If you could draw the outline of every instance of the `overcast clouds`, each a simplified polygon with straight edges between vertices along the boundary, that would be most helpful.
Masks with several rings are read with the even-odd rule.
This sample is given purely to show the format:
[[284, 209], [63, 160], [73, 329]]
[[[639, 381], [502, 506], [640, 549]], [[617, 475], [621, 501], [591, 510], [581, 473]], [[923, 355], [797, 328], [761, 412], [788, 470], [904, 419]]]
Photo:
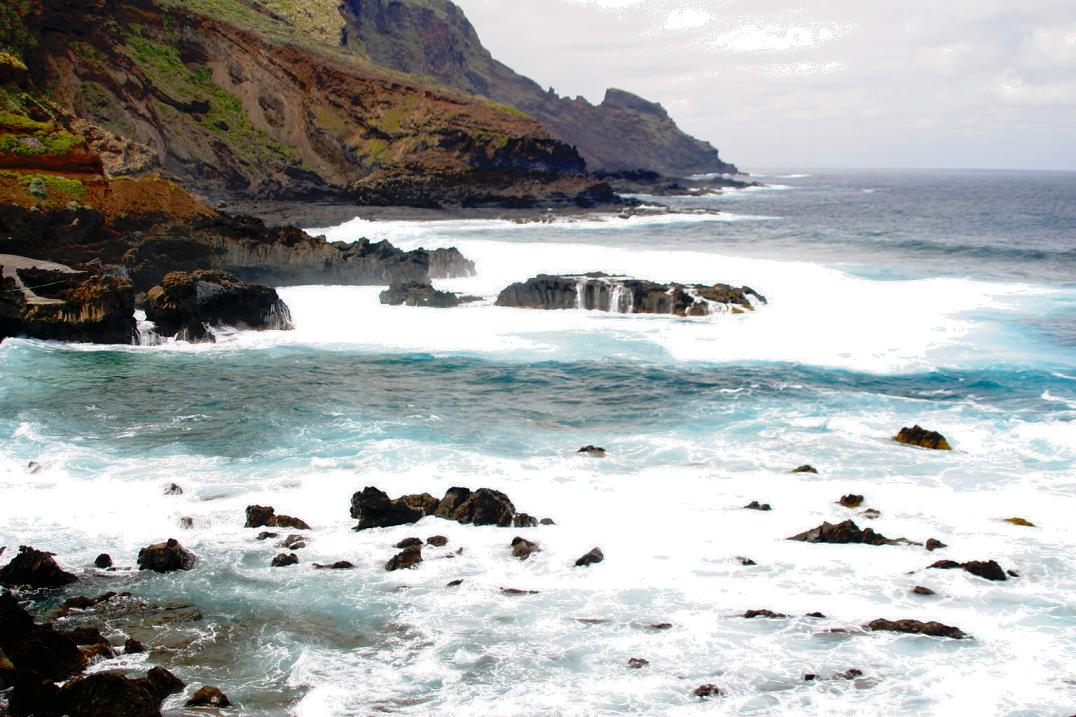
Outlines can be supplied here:
[[1076, 169], [1076, 7], [1071, 0], [839, 0], [801, 4], [777, 0], [457, 0], [494, 56], [560, 94], [582, 95], [597, 103], [608, 86], [617, 86], [662, 102], [684, 129], [716, 144], [725, 158], [744, 167], [805, 166], [994, 167]]

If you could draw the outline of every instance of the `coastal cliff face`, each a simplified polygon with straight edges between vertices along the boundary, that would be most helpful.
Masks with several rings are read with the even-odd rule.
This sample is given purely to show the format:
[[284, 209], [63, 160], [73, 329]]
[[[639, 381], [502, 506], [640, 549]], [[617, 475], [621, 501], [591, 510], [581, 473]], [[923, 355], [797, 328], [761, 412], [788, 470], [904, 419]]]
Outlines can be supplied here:
[[[584, 99], [560, 97], [494, 59], [482, 44], [476, 32], [460, 8], [448, 0], [343, 0], [339, 9], [347, 22], [344, 43], [361, 50], [376, 62], [406, 72], [433, 77], [446, 85], [516, 107], [541, 122], [557, 139], [578, 149], [591, 171], [611, 172], [644, 169], [674, 176], [719, 172], [732, 173], [737, 168], [721, 159], [716, 148], [681, 131], [662, 106], [620, 89], [609, 89], [599, 106]], [[288, 4], [278, 0], [267, 5]]]
[[[94, 147], [111, 176], [140, 176], [160, 171], [207, 198], [338, 198], [370, 204], [436, 206], [535, 205], [544, 201], [588, 204], [613, 197], [607, 186], [582, 176], [584, 162], [572, 147], [552, 137], [539, 122], [510, 107], [382, 67], [357, 54], [326, 42], [308, 27], [297, 25], [265, 4], [235, 0], [176, 2], [166, 0], [46, 0], [5, 10], [6, 34], [32, 38], [20, 52], [30, 86], [48, 89], [48, 100], [66, 116], [64, 131]], [[346, 21], [336, 12], [337, 34]]]

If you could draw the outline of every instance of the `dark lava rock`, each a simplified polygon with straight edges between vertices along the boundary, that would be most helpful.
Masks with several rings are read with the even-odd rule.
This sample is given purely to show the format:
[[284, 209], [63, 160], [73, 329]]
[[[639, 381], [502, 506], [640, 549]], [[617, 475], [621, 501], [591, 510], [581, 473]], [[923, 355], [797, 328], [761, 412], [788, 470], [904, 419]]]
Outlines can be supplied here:
[[779, 619], [788, 617], [789, 616], [766, 609], [760, 609], [758, 610], [748, 610], [741, 616], [748, 619], [759, 618]]
[[1009, 577], [1017, 578], [1021, 576], [1020, 575], [1017, 571], [1009, 569], [1006, 572]]
[[331, 564], [327, 564], [313, 563], [313, 568], [320, 570], [347, 570], [354, 569], [356, 566], [352, 563], [348, 561], [338, 561]]
[[769, 504], [761, 503], [757, 501], [753, 501], [744, 507], [744, 509], [754, 510], [761, 511], [771, 511], [772, 509]]
[[737, 559], [742, 566], [755, 566], [758, 564], [751, 559], [746, 557], [738, 557]]
[[838, 673], [836, 676], [841, 679], [850, 680], [860, 677], [864, 674], [863, 671], [856, 668], [851, 668], [842, 673]]
[[161, 701], [142, 683], [114, 673], [98, 673], [70, 681], [61, 689], [54, 702], [57, 713], [81, 717], [159, 717]]
[[961, 563], [951, 560], [940, 560], [927, 567], [930, 569], [957, 569], [963, 567]]
[[139, 641], [133, 638], [128, 638], [124, 644], [124, 654], [140, 654], [145, 652], [145, 646]]
[[630, 669], [641, 669], [641, 668], [649, 665], [651, 663], [649, 661], [643, 658], [630, 658], [627, 664]]
[[861, 506], [865, 499], [863, 495], [847, 494], [849, 495], [842, 496], [838, 502], [841, 505], [848, 508], [857, 508]]
[[989, 561], [970, 561], [963, 564], [964, 570], [974, 575], [993, 581], [1007, 581], [1006, 573], [996, 561], [991, 560]]
[[174, 483], [171, 483], [165, 487], [164, 491], [164, 495], [168, 495], [170, 496], [177, 495], [181, 495], [185, 492], [180, 486]]
[[401, 541], [394, 546], [398, 549], [405, 549], [411, 547], [420, 547], [423, 545], [423, 541], [419, 538], [415, 537], [410, 537]]
[[791, 537], [789, 540], [813, 543], [832, 543], [836, 544], [857, 543], [873, 545], [887, 545], [910, 544], [906, 539], [889, 539], [870, 528], [861, 530], [852, 520], [848, 520], [836, 525], [825, 522], [819, 527]]
[[0, 569], [0, 585], [37, 588], [50, 588], [61, 587], [79, 581], [76, 576], [61, 569], [53, 559], [54, 554], [37, 550], [29, 546], [20, 546], [18, 554], [5, 566]]
[[244, 329], [262, 330], [267, 329], [286, 330], [292, 328], [290, 312], [275, 290], [268, 287], [248, 284], [225, 272], [217, 270], [200, 270], [189, 273], [173, 272], [165, 276], [159, 285], [152, 288], [146, 293], [145, 309], [148, 320], [154, 322], [160, 335], [196, 341], [212, 340], [205, 330], [207, 326], [229, 326]]
[[805, 617], [815, 618], [818, 619], [822, 619], [826, 618], [826, 615], [820, 612], [813, 612], [805, 614]]
[[292, 534], [287, 537], [284, 541], [278, 543], [277, 547], [282, 547], [289, 550], [298, 550], [307, 547], [304, 537], [300, 535]]
[[423, 510], [412, 507], [401, 499], [390, 500], [387, 494], [374, 487], [367, 487], [362, 491], [354, 494], [351, 503], [351, 517], [359, 520], [358, 524], [354, 529], [358, 531], [373, 528], [381, 528], [414, 523], [420, 520], [424, 515]]
[[293, 553], [281, 553], [274, 557], [271, 562], [271, 567], [275, 568], [286, 567], [296, 565], [300, 563], [298, 556]]
[[410, 281], [391, 285], [389, 289], [381, 292], [379, 299], [382, 304], [397, 306], [404, 305], [413, 307], [452, 308], [458, 306], [461, 302], [460, 297], [455, 293], [437, 290], [428, 282]]
[[462, 584], [465, 581], [462, 579], [455, 579], [446, 584], [446, 587], [456, 587]]
[[913, 594], [926, 596], [935, 595], [935, 591], [925, 587], [921, 586], [917, 586], [911, 591]]
[[592, 445], [588, 445], [581, 448], [576, 452], [579, 454], [584, 454], [589, 457], [602, 458], [606, 457], [607, 452], [604, 448]]
[[800, 473], [804, 473], [817, 474], [818, 472], [813, 466], [805, 464], [792, 470], [791, 473], [795, 474]]
[[108, 644], [108, 642], [97, 627], [83, 626], [62, 633], [74, 640], [76, 644], [81, 646], [90, 645]]
[[110, 555], [102, 553], [94, 560], [94, 566], [99, 569], [105, 569], [113, 567], [113, 561]]
[[81, 650], [87, 665], [117, 657], [116, 651], [108, 643], [98, 643], [85, 647]]
[[436, 536], [432, 536], [427, 539], [426, 544], [432, 547], [443, 547], [447, 545], [449, 541], [447, 537], [438, 535]]
[[532, 553], [542, 551], [538, 544], [521, 537], [517, 537], [512, 540], [511, 545], [513, 556], [521, 560], [525, 560], [530, 557]]
[[513, 519], [513, 527], [522, 528], [537, 527], [539, 523], [538, 519], [525, 513], [517, 513]]
[[595, 547], [575, 561], [575, 567], [585, 567], [602, 562], [604, 559], [604, 555], [600, 548]]
[[805, 674], [803, 678], [805, 682], [809, 682], [816, 681], [817, 679], [817, 675], [809, 673]]
[[875, 520], [881, 517], [881, 512], [873, 508], [862, 511], [859, 515], [867, 519]]
[[[514, 506], [507, 496], [502, 492], [486, 488], [481, 488], [472, 492], [466, 489], [452, 488], [441, 502], [435, 515], [449, 518], [463, 524], [472, 524], [478, 526], [489, 526], [510, 527], [516, 512]], [[442, 510], [446, 502], [457, 505], [447, 516], [442, 515]]]
[[725, 691], [713, 684], [702, 684], [693, 691], [694, 696], [701, 698], [717, 697], [721, 697], [725, 695]]
[[657, 623], [646, 626], [650, 629], [661, 631], [672, 629], [673, 625], [670, 623]]
[[545, 526], [551, 526], [556, 525], [555, 521], [550, 518], [544, 518], [539, 521], [540, 525]]
[[300, 519], [285, 515], [277, 515], [273, 506], [247, 506], [246, 513], [246, 521], [244, 528], [256, 528], [265, 527], [304, 530], [310, 530], [310, 526]]
[[166, 573], [181, 570], [185, 571], [192, 569], [196, 561], [195, 555], [185, 549], [174, 539], [169, 539], [163, 543], [153, 544], [140, 550], [138, 555], [137, 562], [140, 570], [150, 570], [160, 573]]
[[387, 562], [385, 566], [385, 571], [393, 571], [414, 568], [423, 560], [420, 547], [413, 546], [405, 549], [396, 555]]
[[427, 515], [432, 515], [436, 510], [440, 502], [437, 498], [428, 493], [406, 495], [398, 499], [410, 507], [421, 510]]
[[513, 588], [505, 588], [501, 587], [501, 593], [507, 595], [513, 596], [534, 595], [539, 594], [539, 591], [533, 590], [525, 590]]
[[204, 706], [209, 707], [226, 708], [231, 706], [231, 702], [218, 688], [210, 686], [203, 686], [196, 691], [193, 695], [186, 703], [186, 707], [200, 707]]
[[147, 676], [137, 681], [149, 690], [160, 701], [173, 694], [179, 693], [185, 688], [185, 684], [171, 672], [161, 667], [154, 667], [148, 671]]
[[877, 619], [867, 624], [865, 628], [872, 631], [886, 631], [911, 634], [916, 634], [957, 639], [962, 639], [970, 637], [958, 628], [949, 626], [936, 622], [922, 622], [910, 619], [894, 621], [883, 619]]
[[898, 434], [894, 438], [897, 442], [929, 449], [938, 450], [951, 450], [951, 446], [943, 435], [935, 431], [929, 431], [917, 425], [911, 428], [902, 428]]
[[269, 539], [274, 539], [280, 536], [278, 533], [263, 531], [257, 536], [256, 540], [263, 541]]

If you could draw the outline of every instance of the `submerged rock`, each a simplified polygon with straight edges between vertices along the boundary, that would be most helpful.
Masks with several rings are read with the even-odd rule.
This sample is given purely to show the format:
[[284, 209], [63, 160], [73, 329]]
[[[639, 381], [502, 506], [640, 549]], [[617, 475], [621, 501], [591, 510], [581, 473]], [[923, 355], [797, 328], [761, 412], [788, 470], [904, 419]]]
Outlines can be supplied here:
[[630, 669], [640, 669], [650, 664], [649, 660], [642, 658], [630, 658], [627, 664]]
[[298, 556], [294, 553], [281, 553], [274, 557], [271, 562], [271, 567], [274, 568], [286, 567], [296, 565], [300, 563]]
[[408, 569], [416, 567], [423, 559], [421, 551], [421, 547], [413, 546], [405, 549], [396, 555], [387, 562], [385, 566], [385, 571], [394, 571], [404, 569]]
[[753, 501], [744, 507], [744, 509], [752, 510], [761, 511], [767, 512], [772, 510], [771, 506], [766, 503], [760, 503], [757, 501]]
[[133, 638], [127, 638], [124, 644], [124, 654], [140, 654], [145, 652], [145, 647], [143, 643]]
[[505, 588], [503, 587], [500, 589], [502, 594], [513, 596], [535, 595], [540, 593], [536, 590], [526, 590], [514, 588]]
[[849, 508], [857, 508], [861, 506], [865, 500], [863, 495], [849, 494], [848, 495], [842, 496], [838, 502], [844, 507]]
[[881, 511], [871, 508], [863, 511], [858, 514], [867, 519], [873, 520], [877, 519], [881, 517]]
[[513, 556], [521, 560], [525, 560], [530, 557], [533, 553], [542, 551], [537, 543], [521, 537], [515, 537], [511, 543], [511, 547]]
[[604, 448], [592, 445], [588, 445], [578, 449], [577, 453], [587, 455], [585, 456], [596, 458], [603, 458], [607, 456], [607, 452]]
[[917, 595], [928, 596], [937, 594], [932, 590], [922, 586], [916, 586], [911, 592]]
[[207, 707], [226, 708], [231, 706], [231, 702], [218, 688], [210, 686], [203, 686], [196, 691], [186, 703], [186, 707]]
[[37, 550], [29, 546], [20, 546], [18, 554], [5, 566], [0, 569], [0, 584], [13, 587], [50, 588], [60, 587], [79, 581], [76, 576], [61, 569], [53, 558], [54, 554]]
[[410, 537], [401, 541], [394, 546], [398, 549], [405, 549], [411, 547], [419, 547], [423, 545], [423, 541], [419, 538], [415, 537]]
[[164, 489], [164, 495], [182, 495], [184, 492], [183, 488], [178, 485], [174, 483], [169, 483]]
[[766, 299], [748, 287], [733, 287], [725, 284], [705, 285], [663, 284], [644, 280], [613, 276], [598, 272], [584, 275], [542, 275], [511, 285], [502, 291], [495, 302], [497, 306], [548, 310], [569, 309], [597, 310], [616, 313], [635, 314], [665, 314], [681, 316], [702, 316], [714, 313], [741, 313], [754, 310], [756, 305], [766, 304]]
[[148, 320], [154, 322], [158, 334], [196, 342], [213, 340], [206, 327], [228, 326], [243, 329], [270, 330], [287, 330], [293, 328], [289, 309], [279, 297], [275, 289], [246, 283], [228, 273], [217, 270], [202, 270], [189, 273], [173, 272], [164, 277], [161, 284], [150, 289], [146, 295], [145, 311]]
[[877, 619], [867, 624], [865, 628], [872, 631], [886, 631], [910, 634], [918, 634], [937, 637], [944, 637], [954, 639], [962, 639], [970, 637], [960, 629], [937, 622], [924, 622], [909, 619], [894, 621], [883, 619]]
[[140, 570], [150, 570], [160, 573], [167, 573], [181, 570], [186, 571], [192, 569], [196, 561], [195, 555], [181, 546], [179, 542], [174, 539], [169, 539], [163, 543], [153, 544], [140, 550], [138, 555], [137, 562]]
[[1035, 524], [1023, 518], [1017, 517], [1012, 517], [1010, 518], [1004, 519], [1004, 521], [1013, 525], [1024, 527], [1037, 527]]
[[777, 619], [787, 618], [789, 616], [781, 613], [777, 613], [768, 609], [752, 609], [745, 612], [741, 617], [748, 619], [760, 618]]
[[694, 696], [701, 698], [717, 697], [721, 697], [725, 696], [725, 692], [723, 689], [712, 684], [702, 684], [693, 691]]
[[995, 560], [986, 561], [970, 561], [965, 563], [961, 563], [950, 560], [941, 560], [927, 567], [930, 569], [963, 569], [972, 574], [985, 579], [993, 581], [1007, 581], [1007, 574]]
[[575, 567], [585, 567], [602, 562], [604, 559], [604, 555], [600, 548], [595, 547], [575, 561]]
[[894, 440], [901, 443], [936, 450], [951, 450], [951, 446], [943, 435], [935, 431], [928, 431], [917, 424], [911, 428], [902, 428], [898, 434], [894, 437]]
[[428, 282], [412, 281], [394, 284], [380, 294], [380, 300], [382, 304], [395, 306], [404, 305], [412, 307], [451, 308], [461, 305], [461, 298], [455, 293], [437, 290]]
[[284, 540], [277, 544], [277, 547], [281, 547], [290, 550], [297, 550], [305, 548], [307, 545], [303, 536], [294, 534], [289, 536]]
[[348, 561], [338, 561], [331, 564], [326, 564], [314, 563], [313, 565], [314, 569], [323, 570], [345, 570], [354, 569], [356, 566], [352, 563]]
[[804, 473], [817, 474], [818, 472], [815, 468], [810, 465], [805, 464], [796, 468], [791, 471], [791, 473], [796, 474]]
[[513, 519], [513, 527], [520, 528], [525, 528], [536, 527], [540, 524], [538, 519], [525, 513], [517, 513]]
[[788, 540], [815, 543], [846, 544], [850, 543], [876, 545], [889, 545], [912, 544], [907, 539], [890, 539], [868, 528], [864, 530], [859, 528], [853, 521], [848, 520], [836, 525], [824, 522], [821, 526], [789, 538]]

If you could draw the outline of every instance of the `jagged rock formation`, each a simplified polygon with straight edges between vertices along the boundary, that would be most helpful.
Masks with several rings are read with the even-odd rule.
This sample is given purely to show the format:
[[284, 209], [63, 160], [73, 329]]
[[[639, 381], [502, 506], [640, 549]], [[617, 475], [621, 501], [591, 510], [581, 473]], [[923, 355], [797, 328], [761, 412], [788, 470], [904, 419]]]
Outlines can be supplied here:
[[[661, 106], [619, 89], [609, 89], [601, 103], [596, 106], [581, 98], [563, 98], [496, 61], [482, 45], [478, 35], [462, 11], [449, 0], [344, 0], [339, 7], [347, 24], [342, 39], [347, 46], [358, 49], [380, 64], [410, 73], [431, 76], [452, 87], [508, 104], [536, 118], [559, 140], [578, 149], [591, 171], [650, 170], [673, 176], [736, 172], [735, 167], [721, 160], [717, 149], [682, 132]], [[284, 6], [280, 0], [271, 0], [267, 5]]]
[[511, 285], [501, 292], [496, 301], [497, 306], [540, 309], [586, 309], [631, 314], [671, 314], [681, 316], [701, 316], [724, 312], [739, 313], [754, 310], [755, 306], [766, 303], [766, 299], [748, 287], [738, 288], [723, 284], [705, 285], [661, 284], [649, 281], [612, 276], [602, 273], [593, 273], [584, 275], [542, 275]]

